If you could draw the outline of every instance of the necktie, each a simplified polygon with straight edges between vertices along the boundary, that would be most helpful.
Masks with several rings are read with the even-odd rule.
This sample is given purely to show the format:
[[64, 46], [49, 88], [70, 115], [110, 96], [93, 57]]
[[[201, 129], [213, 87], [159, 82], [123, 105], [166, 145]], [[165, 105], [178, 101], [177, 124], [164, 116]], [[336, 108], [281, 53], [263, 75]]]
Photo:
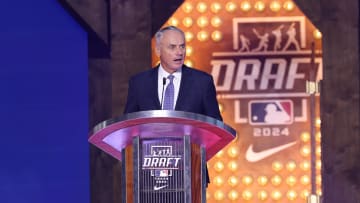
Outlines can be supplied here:
[[164, 102], [163, 109], [166, 110], [173, 110], [174, 100], [174, 86], [173, 81], [174, 77], [173, 75], [169, 75], [167, 78], [171, 81], [170, 82], [167, 86], [165, 92]]

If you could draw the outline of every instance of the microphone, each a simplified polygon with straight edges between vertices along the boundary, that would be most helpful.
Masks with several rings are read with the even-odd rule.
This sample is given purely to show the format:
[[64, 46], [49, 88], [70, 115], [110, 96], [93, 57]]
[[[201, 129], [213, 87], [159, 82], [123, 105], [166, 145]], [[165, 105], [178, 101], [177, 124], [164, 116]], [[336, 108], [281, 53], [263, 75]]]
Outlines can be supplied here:
[[162, 105], [164, 94], [164, 88], [166, 83], [166, 79], [167, 78], [163, 77], [163, 82], [162, 91], [162, 95], [160, 105], [160, 106], [162, 110]]

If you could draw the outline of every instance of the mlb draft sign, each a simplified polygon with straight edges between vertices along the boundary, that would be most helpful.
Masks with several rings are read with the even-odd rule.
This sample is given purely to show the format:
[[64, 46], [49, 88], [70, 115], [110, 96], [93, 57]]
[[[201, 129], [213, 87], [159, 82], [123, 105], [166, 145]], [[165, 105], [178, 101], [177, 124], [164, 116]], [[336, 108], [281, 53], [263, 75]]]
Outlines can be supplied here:
[[139, 173], [140, 177], [140, 196], [142, 202], [151, 202], [151, 199], [157, 198], [162, 199], [174, 196], [182, 196], [179, 194], [183, 193], [184, 181], [183, 183], [184, 176], [183, 165], [184, 149], [184, 145], [181, 138], [163, 138], [158, 140], [146, 139], [141, 141], [141, 147], [140, 151], [141, 155], [141, 170]]
[[[237, 139], [222, 150], [208, 162], [211, 183], [207, 191], [207, 202], [237, 202], [246, 200], [248, 202], [304, 202], [310, 191], [310, 145], [309, 141], [310, 131], [310, 108], [315, 108], [315, 112], [319, 117], [319, 97], [316, 95], [316, 107], [310, 105], [310, 94], [306, 92], [306, 82], [310, 80], [310, 74], [314, 75], [316, 81], [321, 80], [322, 72], [321, 39], [314, 37], [316, 28], [296, 6], [292, 1], [204, 1], [186, 0], [165, 25], [175, 25], [185, 31], [187, 46], [187, 57], [186, 64], [209, 73], [213, 76], [224, 122], [228, 124], [237, 130]], [[290, 3], [294, 6], [290, 9], [281, 9]], [[273, 10], [275, 3], [280, 5], [279, 10]], [[320, 188], [321, 179], [319, 178], [316, 185]], [[262, 11], [259, 6], [259, 2], [263, 4]], [[152, 61], [157, 62], [155, 55]], [[315, 45], [313, 50], [311, 46], [313, 42]]]

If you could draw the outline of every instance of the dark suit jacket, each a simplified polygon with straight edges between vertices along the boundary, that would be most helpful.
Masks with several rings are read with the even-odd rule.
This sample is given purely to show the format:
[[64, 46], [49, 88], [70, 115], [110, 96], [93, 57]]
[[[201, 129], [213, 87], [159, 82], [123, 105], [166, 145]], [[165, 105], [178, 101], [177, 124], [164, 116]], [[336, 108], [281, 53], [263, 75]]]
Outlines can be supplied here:
[[[175, 110], [196, 113], [212, 117], [219, 120], [223, 120], [220, 113], [216, 96], [216, 92], [212, 76], [204, 72], [184, 66], [183, 64], [182, 71], [182, 75], [178, 98], [176, 103]], [[138, 74], [132, 77], [129, 82], [128, 95], [127, 101], [124, 113], [128, 113], [147, 110], [160, 110], [161, 107], [158, 95], [158, 72], [159, 66]]]

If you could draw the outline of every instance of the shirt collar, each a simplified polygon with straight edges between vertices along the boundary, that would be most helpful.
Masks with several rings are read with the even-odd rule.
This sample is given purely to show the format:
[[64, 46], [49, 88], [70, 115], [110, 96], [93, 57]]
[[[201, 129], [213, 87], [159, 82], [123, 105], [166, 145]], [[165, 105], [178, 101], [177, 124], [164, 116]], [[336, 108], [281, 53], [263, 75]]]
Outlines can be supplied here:
[[[171, 75], [169, 73], [165, 71], [161, 64], [159, 66], [159, 78], [165, 78], [163, 77], [167, 78], [168, 75]], [[179, 79], [179, 77], [181, 77], [182, 68], [179, 68], [178, 70], [171, 74], [175, 76], [174, 80], [175, 79]]]

